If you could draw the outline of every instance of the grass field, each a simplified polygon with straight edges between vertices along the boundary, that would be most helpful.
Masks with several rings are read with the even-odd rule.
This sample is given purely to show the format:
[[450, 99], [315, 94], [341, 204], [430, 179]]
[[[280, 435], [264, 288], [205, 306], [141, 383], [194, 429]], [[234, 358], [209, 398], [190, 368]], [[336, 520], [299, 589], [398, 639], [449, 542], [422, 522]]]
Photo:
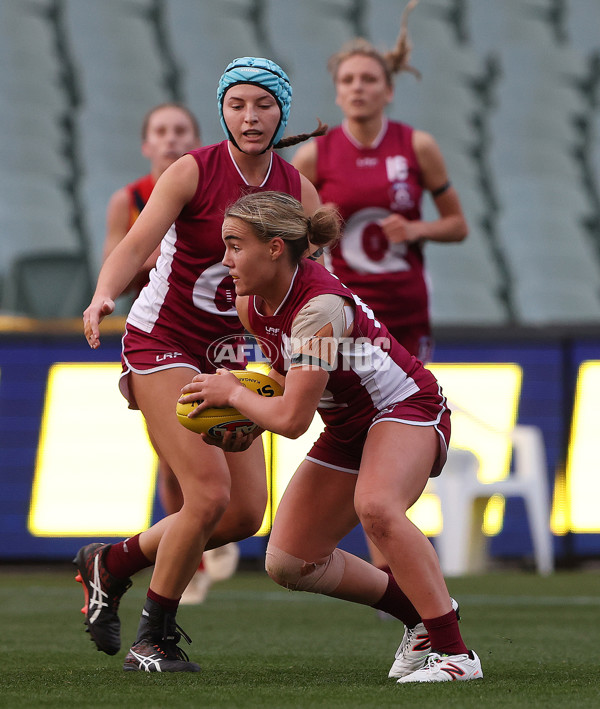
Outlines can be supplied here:
[[74, 582], [70, 567], [32, 569], [0, 568], [0, 625], [3, 640], [0, 655], [0, 707], [139, 707], [144, 709], [189, 707], [284, 708], [376, 708], [406, 706], [421, 709], [523, 707], [600, 708], [599, 646], [600, 642], [600, 572], [561, 572], [549, 578], [511, 572], [449, 580], [450, 591], [461, 602], [461, 628], [468, 645], [479, 653], [486, 678], [482, 681], [428, 685], [398, 685], [386, 677], [403, 630], [399, 623], [380, 621], [373, 610], [309, 594], [293, 594], [279, 588], [261, 572], [240, 572], [232, 579], [214, 586], [204, 605], [180, 609], [179, 622], [195, 642], [185, 650], [204, 667], [201, 674], [168, 674], [123, 673], [122, 661], [135, 632], [149, 576], [141, 574], [122, 601], [123, 650], [113, 658], [97, 652], [84, 632], [81, 587]]

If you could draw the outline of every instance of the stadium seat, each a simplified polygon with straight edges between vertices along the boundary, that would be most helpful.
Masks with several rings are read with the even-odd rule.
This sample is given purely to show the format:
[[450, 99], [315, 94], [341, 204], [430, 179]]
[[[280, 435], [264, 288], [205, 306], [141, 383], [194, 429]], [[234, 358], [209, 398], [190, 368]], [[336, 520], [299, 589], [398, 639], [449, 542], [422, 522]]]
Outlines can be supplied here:
[[[533, 176], [527, 173], [514, 172], [514, 174], [502, 173], [497, 182], [498, 197], [502, 207], [509, 217], [514, 211], [517, 219], [537, 218], [544, 214], [558, 215], [562, 214], [569, 215], [569, 219], [577, 222], [589, 214], [590, 203], [582, 188], [582, 183], [576, 179], [571, 179], [574, 174], [570, 165], [565, 171], [564, 162], [561, 169], [553, 169], [546, 172], [540, 171]], [[550, 160], [547, 165], [553, 165]]]
[[554, 569], [553, 539], [550, 527], [550, 502], [545, 449], [541, 431], [537, 427], [517, 425], [510, 434], [514, 452], [514, 468], [506, 479], [494, 482], [482, 482], [478, 477], [479, 463], [477, 458], [472, 452], [451, 447], [448, 454], [448, 460], [441, 476], [430, 481], [428, 488], [440, 497], [443, 521], [443, 531], [436, 537], [435, 544], [444, 576], [451, 577], [484, 571], [486, 540], [481, 531], [482, 518], [485, 505], [494, 494], [506, 497], [519, 497], [524, 500], [533, 544], [534, 557], [537, 570], [542, 575], [550, 574]]
[[141, 154], [141, 125], [146, 109], [142, 110], [135, 106], [131, 109], [121, 106], [121, 110], [112, 114], [104, 110], [86, 107], [80, 114], [77, 121], [80, 137], [79, 152], [84, 162], [84, 175], [92, 175], [95, 171], [104, 174], [112, 171], [115, 175], [114, 190], [121, 186], [117, 181], [122, 174], [129, 174], [128, 182], [148, 172], [148, 163]]
[[508, 325], [509, 321], [507, 308], [500, 298], [489, 285], [471, 278], [461, 284], [452, 280], [449, 275], [447, 284], [443, 282], [437, 287], [434, 281], [430, 291], [430, 305], [431, 319], [433, 327], [442, 326], [450, 327], [479, 326], [483, 327]]
[[[335, 95], [332, 78], [327, 69], [327, 63], [331, 55], [338, 51], [345, 43], [354, 37], [353, 27], [347, 15], [334, 3], [324, 3], [317, 0], [309, 0], [299, 3], [294, 0], [268, 0], [265, 16], [267, 21], [267, 36], [276, 56], [290, 77], [294, 92], [294, 98], [287, 133], [291, 135], [311, 131], [317, 126], [317, 118], [332, 126], [340, 122], [342, 117], [335, 103]], [[292, 35], [289, 31], [289, 27], [295, 27]]]
[[54, 34], [52, 25], [48, 17], [41, 12], [35, 3], [25, 2], [21, 0], [4, 0], [0, 5], [0, 58], [4, 65], [9, 65], [11, 72], [15, 71], [28, 73], [33, 72], [45, 79], [50, 80], [58, 78], [59, 66], [59, 60], [56, 51]]
[[159, 83], [163, 80], [163, 67], [154, 28], [148, 15], [142, 12], [132, 3], [119, 0], [103, 0], [99, 2], [83, 3], [78, 0], [66, 0], [65, 20], [69, 39], [75, 59], [82, 73], [85, 86], [87, 76], [97, 79], [104, 77], [111, 79], [126, 78], [133, 84], [137, 81]]
[[[442, 4], [436, 1], [435, 3], [422, 2], [409, 16], [408, 22], [409, 34], [414, 45], [415, 53], [424, 47], [443, 49], [458, 46], [455, 29], [452, 25], [449, 14], [443, 11]], [[368, 38], [378, 46], [382, 45], [390, 48], [394, 45], [400, 30], [400, 22], [403, 10], [407, 3], [394, 0], [370, 0], [367, 6], [366, 15], [366, 24], [369, 34]]]
[[46, 79], [35, 70], [28, 72], [16, 70], [0, 75], [0, 97], [2, 113], [18, 112], [22, 114], [40, 114], [48, 120], [56, 120], [65, 116], [69, 108], [67, 95], [55, 79]]
[[72, 168], [66, 156], [44, 141], [37, 143], [32, 140], [17, 140], [16, 135], [11, 142], [11, 134], [6, 134], [0, 140], [0, 172], [10, 172], [15, 175], [31, 175], [36, 176], [43, 175], [50, 179], [63, 184], [68, 181], [72, 173]]
[[520, 323], [524, 325], [535, 326], [578, 325], [596, 325], [600, 319], [600, 287], [597, 281], [591, 281], [577, 277], [577, 272], [572, 273], [572, 278], [561, 277], [557, 282], [556, 276], [560, 274], [549, 272], [545, 280], [538, 278], [533, 281], [522, 279], [514, 285], [512, 296], [515, 310]]
[[92, 274], [95, 278], [101, 269], [106, 228], [106, 212], [110, 196], [118, 189], [142, 174], [122, 173], [111, 170], [104, 170], [88, 175], [80, 181], [81, 198], [85, 207], [84, 218], [87, 232], [89, 236], [89, 256]]
[[469, 34], [471, 44], [477, 51], [502, 50], [506, 52], [516, 45], [531, 45], [550, 50], [557, 43], [554, 30], [547, 13], [540, 12], [540, 3], [533, 0], [487, 0], [483, 3], [479, 0], [469, 0], [467, 22], [470, 29]]
[[49, 180], [44, 175], [36, 174], [28, 175], [9, 173], [0, 170], [0, 215], [18, 215], [24, 212], [36, 212], [42, 215], [49, 215], [60, 216], [65, 223], [69, 221], [72, 210], [71, 196], [65, 189], [61, 189], [57, 182]]
[[[516, 217], [512, 220], [504, 217], [498, 221], [498, 233], [513, 279], [513, 286], [516, 292], [525, 290], [550, 296], [555, 290], [591, 293], [597, 292], [600, 282], [600, 269], [592, 241], [583, 226], [561, 212], [541, 214], [535, 213], [522, 218]], [[528, 298], [522, 298], [523, 306], [529, 306]], [[578, 314], [577, 309], [571, 313], [572, 319], [576, 319]], [[566, 299], [564, 309], [570, 299]]]
[[566, 19], [568, 39], [571, 45], [586, 53], [600, 50], [600, 37], [598, 31], [598, 3], [594, 0], [569, 0], [567, 4], [567, 19]]
[[44, 249], [48, 251], [57, 250], [77, 250], [80, 246], [79, 237], [73, 224], [69, 220], [69, 214], [36, 211], [27, 209], [15, 210], [11, 213], [3, 213], [0, 217], [0, 263], [4, 268], [8, 268], [12, 262], [20, 256]]
[[48, 252], [32, 254], [18, 258], [13, 265], [7, 277], [3, 291], [2, 310], [35, 318], [54, 318], [79, 317], [90, 302], [92, 291], [88, 265], [86, 259], [75, 253]]
[[[165, 0], [166, 33], [173, 38], [173, 53], [180, 70], [185, 101], [197, 116], [201, 125], [203, 142], [207, 144], [218, 142], [225, 138], [218, 121], [216, 109], [216, 91], [219, 79], [226, 66], [234, 59], [241, 56], [262, 56], [269, 53], [259, 40], [251, 15], [252, 3], [247, 0], [237, 3], [216, 3], [212, 0]], [[292, 116], [298, 102], [294, 101]]]

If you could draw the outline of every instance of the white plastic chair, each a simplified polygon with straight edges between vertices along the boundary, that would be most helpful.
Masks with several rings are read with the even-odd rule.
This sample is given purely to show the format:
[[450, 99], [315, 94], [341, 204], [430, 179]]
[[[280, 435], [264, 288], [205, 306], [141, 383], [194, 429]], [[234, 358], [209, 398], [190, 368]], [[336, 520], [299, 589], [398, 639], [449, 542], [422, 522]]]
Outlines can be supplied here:
[[436, 537], [435, 544], [443, 572], [447, 576], [458, 576], [483, 570], [485, 560], [486, 540], [481, 530], [483, 511], [487, 502], [492, 495], [498, 494], [508, 497], [518, 496], [524, 500], [531, 533], [537, 571], [544, 576], [554, 571], [553, 541], [550, 526], [550, 497], [548, 489], [545, 448], [540, 428], [533, 426], [516, 425], [511, 434], [514, 451], [514, 469], [506, 479], [494, 482], [481, 482], [478, 478], [479, 461], [471, 451], [450, 448], [447, 463], [440, 477], [430, 481], [430, 489], [440, 497], [443, 522], [443, 531]]

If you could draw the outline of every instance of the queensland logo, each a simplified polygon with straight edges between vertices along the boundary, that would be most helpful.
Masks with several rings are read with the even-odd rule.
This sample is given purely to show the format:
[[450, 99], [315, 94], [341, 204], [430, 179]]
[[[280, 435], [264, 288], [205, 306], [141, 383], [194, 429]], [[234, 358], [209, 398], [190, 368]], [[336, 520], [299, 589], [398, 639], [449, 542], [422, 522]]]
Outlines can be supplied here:
[[256, 424], [247, 419], [240, 419], [216, 424], [207, 431], [208, 435], [217, 438], [223, 438], [226, 432], [238, 433], [239, 432], [243, 435], [247, 435], [253, 431], [256, 427]]
[[386, 158], [386, 170], [387, 178], [390, 183], [407, 180], [409, 172], [408, 160], [403, 156], [398, 155], [396, 156], [390, 156]]
[[405, 210], [412, 209], [415, 205], [408, 182], [398, 182], [391, 185], [389, 192], [390, 192], [390, 208], [392, 211], [397, 210]]
[[211, 343], [207, 349], [207, 358], [210, 363], [217, 368], [238, 369], [244, 368], [247, 361], [254, 362], [267, 361], [274, 365], [280, 356], [276, 347], [269, 341], [260, 337], [237, 335], [227, 335]]

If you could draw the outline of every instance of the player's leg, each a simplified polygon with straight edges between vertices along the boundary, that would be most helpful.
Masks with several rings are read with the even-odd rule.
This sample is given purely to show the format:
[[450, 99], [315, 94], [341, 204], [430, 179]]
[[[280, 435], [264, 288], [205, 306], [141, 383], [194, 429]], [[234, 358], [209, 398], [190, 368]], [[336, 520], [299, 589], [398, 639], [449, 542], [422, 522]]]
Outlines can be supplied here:
[[159, 523], [159, 530], [152, 528], [138, 536], [140, 547], [149, 558], [156, 548], [155, 565], [139, 625], [136, 640], [126, 657], [124, 667], [125, 671], [195, 672], [201, 668], [190, 660], [178, 645], [182, 635], [176, 623], [176, 614], [181, 596], [198, 567], [206, 543], [229, 503], [230, 487], [230, 474], [224, 454], [220, 449], [206, 445], [198, 435], [181, 426], [172, 411], [181, 389], [189, 380], [189, 370], [185, 368], [173, 368], [146, 375], [131, 375], [131, 388], [140, 409], [143, 413], [152, 436], [165, 459], [176, 475], [183, 495], [183, 504], [180, 510]]
[[206, 548], [213, 549], [229, 542], [242, 540], [255, 534], [262, 524], [268, 498], [265, 461], [262, 437], [258, 437], [246, 451], [235, 453], [224, 453], [230, 473], [231, 484], [230, 499], [227, 509], [214, 530]]
[[241, 552], [237, 541], [247, 538], [257, 533], [263, 521], [268, 498], [265, 461], [262, 440], [259, 436], [248, 450], [241, 453], [226, 453], [225, 455], [231, 475], [231, 490], [230, 501], [226, 511], [208, 541], [203, 558], [204, 569], [211, 582], [223, 581], [231, 577], [236, 572]]
[[365, 531], [387, 560], [397, 580], [422, 616], [429, 617], [450, 611], [451, 603], [435, 551], [428, 539], [406, 516], [406, 512], [422, 494], [439, 451], [439, 435], [433, 426], [414, 426], [385, 420], [373, 426], [368, 435], [364, 450], [355, 496], [356, 509]]
[[168, 524], [160, 527], [160, 536], [152, 529], [140, 534], [140, 547], [150, 558], [156, 546], [155, 568], [150, 586], [156, 593], [166, 597], [178, 599], [198, 565], [206, 542], [224, 513], [229, 502], [230, 488], [230, 474], [224, 454], [219, 448], [206, 445], [198, 435], [181, 426], [172, 411], [181, 389], [190, 379], [190, 369], [181, 367], [144, 375], [131, 374], [131, 387], [137, 403], [145, 418], [151, 434], [163, 456], [177, 477], [183, 496], [183, 504], [180, 510], [168, 518]]
[[413, 426], [391, 421], [382, 421], [371, 428], [364, 448], [361, 469], [355, 493], [355, 505], [364, 529], [384, 555], [396, 579], [419, 613], [427, 630], [432, 652], [438, 658], [448, 655], [459, 669], [455, 671], [441, 666], [449, 661], [445, 659], [431, 663], [398, 681], [441, 681], [441, 678], [469, 679], [483, 676], [478, 659], [467, 650], [459, 631], [457, 615], [447, 590], [435, 550], [427, 538], [406, 516], [406, 512], [422, 494], [440, 450], [440, 436], [433, 426]]
[[151, 528], [123, 542], [113, 545], [92, 544], [80, 549], [75, 559], [86, 596], [86, 626], [98, 648], [109, 654], [115, 654], [120, 649], [120, 622], [117, 613], [120, 599], [131, 583], [129, 576], [157, 561], [162, 546], [163, 564], [156, 564], [151, 587], [153, 592], [175, 604], [198, 565], [204, 544], [225, 509], [229, 499], [229, 471], [222, 451], [204, 444], [200, 437], [180, 426], [172, 412], [181, 388], [190, 378], [190, 368], [176, 368], [146, 375], [130, 374], [130, 385], [140, 407], [146, 415], [149, 431], [166, 461], [177, 473], [180, 486], [186, 498], [180, 511], [163, 519]]
[[168, 515], [172, 514], [180, 509], [183, 503], [183, 497], [179, 483], [176, 476], [170, 466], [162, 455], [154, 441], [150, 440], [158, 457], [157, 482], [157, 488], [158, 496], [164, 511]]
[[[392, 576], [353, 554], [337, 549], [338, 543], [358, 522], [354, 504], [357, 475], [321, 465], [312, 461], [305, 460], [294, 475], [284, 494], [276, 514], [267, 551], [267, 571], [275, 581], [287, 587], [321, 593], [338, 598], [372, 606], [390, 614], [412, 628], [421, 621], [420, 616]], [[307, 572], [311, 573], [311, 579], [323, 577], [326, 583], [320, 582], [307, 589]], [[301, 572], [302, 577], [299, 584], [293, 579]]]
[[375, 604], [385, 593], [389, 576], [362, 559], [337, 548], [339, 542], [358, 522], [353, 503], [356, 475], [323, 466], [305, 459], [293, 476], [281, 500], [275, 518], [266, 555], [266, 568], [271, 578], [285, 587], [324, 594], [369, 605]]

